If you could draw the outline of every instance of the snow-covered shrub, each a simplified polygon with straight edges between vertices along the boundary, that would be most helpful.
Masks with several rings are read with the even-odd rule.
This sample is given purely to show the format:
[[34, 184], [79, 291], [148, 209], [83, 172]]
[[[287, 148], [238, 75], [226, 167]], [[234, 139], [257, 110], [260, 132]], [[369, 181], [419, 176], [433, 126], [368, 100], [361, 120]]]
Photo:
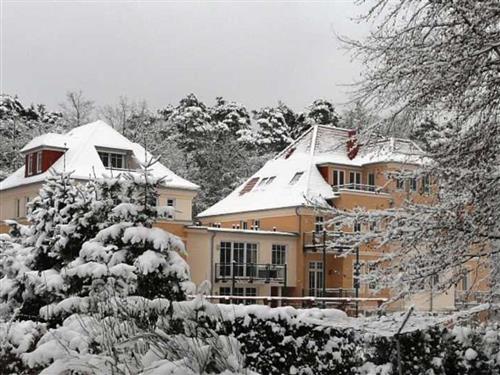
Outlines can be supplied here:
[[[494, 374], [500, 373], [500, 352], [499, 348], [500, 334], [496, 325], [474, 327], [466, 326], [457, 326], [451, 331], [443, 327], [433, 326], [423, 329], [404, 333], [399, 336], [403, 373], [425, 375], [430, 373], [435, 374], [455, 374], [459, 375]], [[386, 370], [380, 374], [398, 374], [397, 348], [397, 336], [365, 336], [364, 347], [367, 362], [371, 365], [365, 365], [365, 368], [375, 372], [377, 368]]]
[[[71, 303], [82, 310], [94, 305], [88, 314], [74, 314], [65, 319], [61, 326], [51, 329], [41, 338], [33, 351], [21, 355], [26, 366], [45, 369], [41, 374], [56, 374], [74, 371], [90, 374], [157, 374], [172, 373], [173, 369], [177, 369], [175, 373], [196, 374], [215, 373], [240, 374], [252, 373], [244, 369], [244, 359], [240, 351], [240, 344], [234, 337], [221, 334], [213, 328], [199, 324], [196, 318], [203, 302], [199, 299], [194, 301], [173, 302], [163, 299], [152, 300], [141, 297], [111, 297], [109, 293], [99, 293], [87, 298], [74, 298]], [[181, 325], [175, 325], [175, 319], [186, 313]], [[56, 308], [64, 308], [62, 301]], [[209, 304], [215, 312], [216, 306]]]
[[153, 226], [156, 220], [172, 213], [172, 207], [156, 207], [158, 192], [162, 180], [151, 177], [149, 170], [154, 161], [143, 164], [143, 173], [95, 180], [80, 186], [66, 173], [55, 173], [47, 179], [38, 196], [31, 202], [28, 217], [30, 225], [25, 229], [13, 222], [18, 237], [5, 236], [0, 239], [2, 264], [0, 270], [0, 296], [3, 308], [7, 313], [16, 307], [20, 307], [20, 318], [53, 320], [56, 324], [70, 314], [69, 303], [65, 304], [66, 309], [55, 309], [58, 304], [68, 298], [89, 296], [93, 290], [99, 290], [106, 286], [116, 295], [126, 296], [135, 295], [151, 298], [163, 297], [172, 300], [184, 299], [187, 292], [192, 290], [188, 266], [181, 256], [185, 251], [183, 243], [178, 237]]
[[25, 353], [34, 349], [37, 342], [46, 331], [45, 324], [27, 320], [23, 321], [14, 321], [0, 322], [0, 374], [38, 374], [40, 367], [29, 367], [21, 360], [21, 356]]

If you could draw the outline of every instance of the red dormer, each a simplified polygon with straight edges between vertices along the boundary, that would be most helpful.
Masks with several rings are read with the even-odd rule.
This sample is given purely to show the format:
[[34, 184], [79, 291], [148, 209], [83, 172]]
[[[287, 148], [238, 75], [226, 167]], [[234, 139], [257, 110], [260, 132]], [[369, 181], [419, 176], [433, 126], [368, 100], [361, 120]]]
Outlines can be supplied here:
[[25, 152], [25, 177], [37, 175], [45, 172], [64, 154], [64, 150], [46, 149], [37, 149]]
[[25, 177], [28, 177], [40, 174], [45, 172], [62, 156], [67, 149], [65, 136], [60, 134], [49, 133], [35, 138], [22, 148], [21, 151], [25, 158]]

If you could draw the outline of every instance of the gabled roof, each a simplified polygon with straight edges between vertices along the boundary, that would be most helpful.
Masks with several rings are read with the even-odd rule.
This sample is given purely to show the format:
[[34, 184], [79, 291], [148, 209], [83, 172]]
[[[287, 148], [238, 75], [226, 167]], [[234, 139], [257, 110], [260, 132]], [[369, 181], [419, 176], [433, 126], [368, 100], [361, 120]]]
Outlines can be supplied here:
[[[42, 181], [50, 174], [50, 170], [61, 171], [73, 171], [72, 178], [86, 180], [94, 176], [98, 178], [110, 175], [111, 171], [104, 167], [96, 149], [113, 149], [125, 151], [131, 154], [136, 161], [144, 163], [146, 155], [149, 160], [151, 156], [142, 146], [129, 140], [103, 121], [97, 121], [73, 129], [64, 134], [46, 134], [30, 141], [21, 151], [26, 152], [41, 147], [66, 149], [65, 155], [57, 160], [48, 171], [33, 176], [25, 177], [25, 166], [20, 168], [7, 178], [0, 182], [0, 191], [23, 185]], [[154, 177], [166, 177], [164, 184], [167, 187], [191, 190], [198, 190], [198, 186], [178, 176], [162, 164], [158, 162], [151, 167]], [[120, 171], [114, 170], [112, 173], [116, 176]]]
[[[389, 162], [420, 164], [421, 158], [417, 155], [423, 152], [412, 141], [397, 139], [390, 139], [360, 148], [358, 154], [352, 159], [348, 158], [347, 143], [354, 131], [329, 126], [315, 125], [309, 129], [290, 145], [275, 157], [269, 161], [257, 172], [225, 198], [198, 215], [200, 218], [220, 215], [290, 207], [309, 206], [311, 200], [320, 199], [333, 199], [336, 195], [332, 188], [318, 170], [317, 165], [334, 164], [359, 167], [372, 163]], [[295, 183], [290, 184], [296, 173], [304, 172]], [[275, 177], [271, 183], [266, 184], [264, 178]]]

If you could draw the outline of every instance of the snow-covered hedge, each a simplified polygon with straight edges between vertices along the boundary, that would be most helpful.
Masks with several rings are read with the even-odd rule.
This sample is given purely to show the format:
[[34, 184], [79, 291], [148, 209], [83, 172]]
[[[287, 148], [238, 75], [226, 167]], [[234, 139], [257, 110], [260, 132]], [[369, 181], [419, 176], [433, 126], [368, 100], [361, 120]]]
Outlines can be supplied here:
[[[380, 318], [354, 320], [338, 310], [296, 309], [290, 307], [273, 309], [266, 306], [240, 306], [211, 304], [200, 298], [193, 301], [170, 302], [164, 299], [149, 300], [142, 297], [129, 297], [119, 301], [111, 301], [99, 307], [100, 313], [76, 314], [68, 317], [60, 327], [48, 329], [38, 323], [24, 321], [2, 324], [1, 329], [4, 337], [2, 369], [16, 369], [17, 373], [29, 373], [43, 370], [40, 374], [57, 374], [72, 370], [87, 374], [109, 374], [116, 373], [148, 375], [170, 373], [205, 373], [316, 374], [398, 375], [396, 338]], [[497, 324], [459, 326], [447, 328], [440, 325], [421, 326], [399, 335], [403, 374], [439, 374], [476, 375], [500, 373], [500, 332]], [[93, 306], [86, 298], [71, 300], [71, 308]], [[399, 321], [394, 318], [396, 328]]]

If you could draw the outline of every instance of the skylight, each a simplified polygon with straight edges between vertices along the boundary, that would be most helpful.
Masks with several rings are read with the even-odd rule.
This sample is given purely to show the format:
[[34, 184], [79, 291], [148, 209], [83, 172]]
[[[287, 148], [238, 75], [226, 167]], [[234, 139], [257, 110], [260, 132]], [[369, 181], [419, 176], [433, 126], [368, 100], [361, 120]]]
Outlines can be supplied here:
[[301, 172], [297, 172], [290, 181], [289, 184], [289, 185], [293, 185], [296, 184], [301, 177], [304, 173], [302, 170]]
[[262, 178], [258, 185], [260, 187], [265, 184], [266, 184], [266, 183], [268, 180], [267, 176], [266, 178]]
[[265, 190], [268, 185], [269, 185], [275, 180], [276, 176], [271, 176], [269, 177], [265, 177], [260, 180], [256, 188], [257, 190], [261, 191]]
[[266, 185], [269, 185], [270, 184], [275, 180], [276, 176], [273, 176], [269, 177], [266, 183]]
[[250, 192], [257, 183], [259, 179], [259, 177], [255, 177], [251, 179], [250, 179], [240, 192], [240, 195]]

